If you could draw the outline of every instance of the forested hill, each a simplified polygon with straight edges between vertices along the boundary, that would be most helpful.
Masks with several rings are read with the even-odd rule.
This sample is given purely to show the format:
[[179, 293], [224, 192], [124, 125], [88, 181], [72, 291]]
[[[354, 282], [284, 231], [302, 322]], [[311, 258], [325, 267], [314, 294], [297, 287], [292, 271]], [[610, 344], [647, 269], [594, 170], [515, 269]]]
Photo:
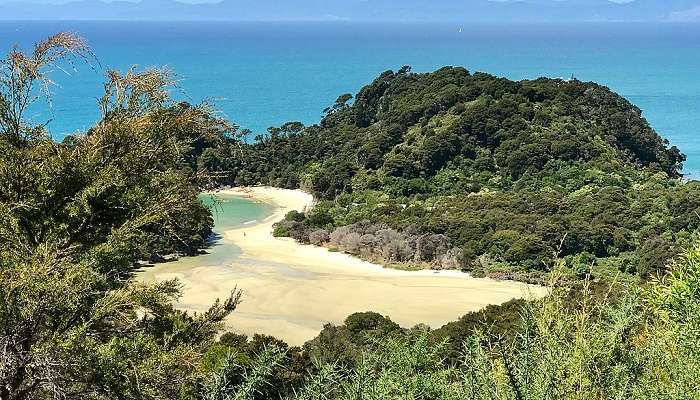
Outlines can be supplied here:
[[234, 180], [240, 184], [267, 184], [291, 188], [300, 187], [325, 200], [309, 216], [294, 215], [279, 227], [278, 233], [317, 243], [329, 242], [333, 246], [380, 262], [471, 269], [496, 274], [550, 269], [554, 253], [567, 258], [572, 274], [582, 274], [593, 264], [608, 272], [620, 270], [645, 276], [658, 269], [688, 240], [699, 221], [694, 212], [700, 205], [700, 186], [680, 183], [683, 154], [657, 134], [648, 124], [637, 107], [605, 87], [576, 80], [541, 79], [516, 82], [451, 66], [432, 73], [416, 74], [406, 67], [397, 72], [387, 71], [353, 97], [342, 94], [318, 125], [284, 124], [246, 147]]
[[[261, 150], [267, 149], [273, 153], [268, 162], [259, 164], [261, 171], [252, 171], [276, 184], [296, 186], [307, 173], [308, 163], [324, 161], [317, 174], [329, 178], [312, 182], [314, 191], [322, 197], [331, 198], [350, 189], [352, 177], [362, 168], [378, 176], [402, 178], [429, 178], [445, 167], [481, 174], [487, 173], [509, 185], [526, 175], [548, 174], [561, 169], [563, 164], [579, 164], [609, 172], [631, 166], [653, 172], [663, 171], [671, 177], [678, 177], [684, 156], [650, 128], [638, 109], [608, 89], [592, 83], [546, 79], [516, 82], [481, 73], [471, 74], [463, 68], [445, 68], [433, 73], [412, 75], [406, 68], [396, 73], [388, 71], [360, 91], [352, 105], [347, 105], [351, 95], [341, 96], [318, 126], [310, 127], [298, 136], [300, 126], [287, 125], [262, 140]], [[282, 155], [275, 151], [279, 146], [292, 151]]]

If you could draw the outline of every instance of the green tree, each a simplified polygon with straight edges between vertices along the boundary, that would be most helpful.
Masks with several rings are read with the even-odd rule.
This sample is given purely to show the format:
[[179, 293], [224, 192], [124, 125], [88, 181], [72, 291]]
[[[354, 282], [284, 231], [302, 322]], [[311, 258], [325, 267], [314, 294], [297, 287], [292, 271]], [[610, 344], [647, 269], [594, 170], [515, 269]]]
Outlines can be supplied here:
[[212, 225], [210, 212], [197, 200], [196, 178], [184, 166], [193, 141], [192, 132], [221, 132], [199, 107], [174, 106], [167, 96], [168, 75], [156, 70], [122, 75], [109, 71], [101, 106], [104, 118], [84, 135], [76, 135], [61, 143], [52, 142], [41, 126], [32, 125], [23, 118], [27, 105], [43, 93], [40, 89], [49, 81], [45, 73], [53, 65], [90, 54], [81, 37], [60, 33], [36, 45], [29, 55], [15, 48], [0, 66], [0, 280], [0, 398], [11, 400], [54, 398], [173, 399], [204, 378], [199, 365], [201, 355], [212, 342], [224, 319], [241, 301], [238, 290], [203, 313], [192, 316], [173, 309], [172, 302], [178, 298], [180, 286], [174, 281], [148, 286], [129, 279], [136, 269], [155, 254], [194, 251], [203, 245]]

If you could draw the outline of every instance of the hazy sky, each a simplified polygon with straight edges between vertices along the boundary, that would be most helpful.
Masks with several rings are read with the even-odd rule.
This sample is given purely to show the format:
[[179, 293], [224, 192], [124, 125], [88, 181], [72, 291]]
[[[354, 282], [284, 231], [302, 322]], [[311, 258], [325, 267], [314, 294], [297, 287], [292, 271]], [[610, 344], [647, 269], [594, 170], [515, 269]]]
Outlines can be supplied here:
[[[75, 0], [0, 0], [0, 4], [15, 3], [27, 2], [28, 3], [37, 3], [56, 4], [60, 4], [68, 2], [77, 1]], [[215, 3], [221, 0], [176, 0], [185, 3]], [[636, 0], [608, 0], [616, 3], [625, 3], [634, 1]], [[118, 0], [121, 1], [125, 1], [138, 2], [141, 0]], [[512, 0], [491, 0], [494, 1], [514, 1]], [[656, 0], [662, 3], [666, 0]], [[110, 0], [101, 0], [106, 2], [110, 2]], [[465, 0], [465, 3], [468, 3], [468, 0]], [[432, 0], [438, 2], [440, 0]], [[567, 0], [560, 0], [565, 1]]]
[[[0, 4], [21, 3], [29, 3], [52, 4], [62, 4], [77, 1], [83, 1], [81, 0], [0, 0]], [[201, 3], [215, 3], [221, 0], [175, 0], [184, 3], [190, 3], [194, 4]], [[142, 0], [115, 0], [118, 1], [139, 2]], [[100, 0], [98, 1], [109, 2], [114, 0]]]

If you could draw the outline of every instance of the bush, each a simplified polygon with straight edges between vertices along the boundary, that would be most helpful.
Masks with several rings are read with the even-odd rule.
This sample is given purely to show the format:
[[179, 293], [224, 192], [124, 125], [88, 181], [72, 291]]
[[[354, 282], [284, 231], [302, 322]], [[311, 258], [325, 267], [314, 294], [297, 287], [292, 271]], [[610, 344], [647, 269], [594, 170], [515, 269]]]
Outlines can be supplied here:
[[274, 227], [273, 232], [273, 236], [276, 237], [290, 237], [290, 230], [288, 226], [285, 226], [280, 224], [276, 224]]
[[321, 245], [328, 242], [330, 240], [330, 236], [328, 232], [327, 231], [323, 229], [319, 229], [319, 230], [314, 231], [309, 234], [309, 242], [314, 245]]
[[297, 210], [290, 210], [285, 216], [285, 220], [290, 221], [298, 222], [302, 222], [304, 221], [306, 217], [304, 213], [296, 211]]
[[638, 274], [644, 278], [654, 275], [658, 275], [662, 273], [671, 260], [678, 252], [673, 243], [666, 240], [660, 237], [654, 237], [645, 241], [639, 251], [639, 261], [637, 269]]
[[[468, 316], [459, 322], [450, 324], [432, 336], [427, 330], [418, 328], [398, 335], [381, 335], [362, 343], [353, 333], [381, 332], [384, 319], [377, 313], [361, 313], [349, 317], [344, 328], [336, 326], [332, 332], [343, 337], [344, 349], [354, 362], [341, 369], [336, 365], [329, 341], [323, 345], [331, 362], [320, 367], [309, 381], [314, 383], [300, 390], [300, 398], [348, 399], [358, 393], [374, 393], [377, 400], [422, 398], [452, 400], [472, 399], [489, 400], [540, 399], [688, 399], [697, 399], [700, 379], [700, 350], [697, 345], [700, 335], [700, 247], [686, 253], [664, 280], [656, 281], [643, 291], [633, 287], [621, 296], [611, 300], [609, 288], [599, 297], [584, 289], [575, 305], [570, 303], [567, 290], [553, 289], [549, 297], [528, 303], [516, 302], [506, 305], [507, 319], [499, 320], [485, 311]], [[460, 347], [454, 347], [455, 341], [446, 349], [443, 334], [448, 333], [457, 339]], [[504, 328], [506, 336], [488, 334], [497, 333]]]

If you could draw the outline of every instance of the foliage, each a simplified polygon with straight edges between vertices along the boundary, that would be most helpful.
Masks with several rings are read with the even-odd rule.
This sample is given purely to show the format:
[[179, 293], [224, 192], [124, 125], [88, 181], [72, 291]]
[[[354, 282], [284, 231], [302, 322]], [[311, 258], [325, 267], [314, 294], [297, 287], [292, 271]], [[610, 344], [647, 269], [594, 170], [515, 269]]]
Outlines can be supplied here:
[[24, 142], [42, 133], [42, 127], [30, 127], [25, 122], [25, 115], [30, 106], [42, 96], [49, 97], [52, 83], [49, 76], [51, 67], [61, 64], [71, 65], [79, 60], [90, 61], [93, 56], [85, 40], [77, 35], [63, 32], [51, 36], [45, 40], [36, 44], [31, 52], [25, 53], [15, 46], [4, 59], [0, 60], [0, 129], [5, 140], [15, 145], [20, 145]]
[[[514, 82], [450, 67], [431, 74], [385, 73], [355, 96], [341, 95], [318, 126], [287, 123], [247, 146], [236, 141], [246, 132], [214, 116], [206, 105], [174, 104], [167, 95], [173, 76], [162, 70], [107, 72], [101, 120], [84, 135], [69, 136], [62, 144], [52, 141], [42, 125], [31, 125], [23, 116], [29, 104], [48, 93], [50, 66], [92, 57], [83, 39], [60, 33], [39, 44], [28, 55], [15, 48], [0, 64], [0, 398], [15, 400], [59, 398], [82, 399], [515, 399], [698, 399], [700, 376], [700, 247], [695, 247], [700, 199], [698, 182], [678, 182], [683, 156], [654, 133], [635, 107], [601, 86], [575, 81], [545, 80]], [[567, 289], [553, 283], [550, 297], [491, 306], [433, 331], [421, 325], [407, 330], [374, 311], [352, 314], [341, 326], [327, 325], [316, 338], [297, 349], [268, 336], [216, 335], [242, 298], [238, 290], [203, 313], [191, 315], [172, 308], [181, 290], [176, 280], [149, 285], [132, 280], [134, 270], [169, 253], [197, 253], [211, 231], [211, 214], [196, 198], [201, 187], [232, 182], [263, 182], [311, 190], [323, 200], [309, 213], [289, 213], [275, 233], [389, 262], [407, 262], [511, 274], [553, 268], [552, 280], [575, 275], [583, 281]], [[650, 281], [644, 285], [604, 285], [590, 280], [611, 273], [637, 274]], [[664, 275], [667, 262], [683, 247], [690, 247]]]
[[[251, 339], [244, 335], [229, 333], [225, 333], [217, 342], [209, 348], [203, 358], [203, 367], [210, 375], [208, 386], [205, 389], [205, 398], [218, 399], [225, 398], [232, 392], [236, 393], [233, 398], [264, 399], [284, 397], [292, 395], [304, 382], [311, 364], [310, 358], [297, 347], [290, 347], [285, 343], [270, 336], [255, 334]], [[242, 385], [246, 385], [248, 389], [242, 390]]]
[[[572, 80], [540, 79], [515, 82], [458, 68], [447, 67], [431, 73], [386, 72], [360, 90], [351, 106], [343, 95], [317, 126], [273, 129], [274, 134], [257, 137], [257, 141], [245, 146], [235, 179], [238, 184], [264, 184], [308, 190], [322, 200], [304, 221], [287, 224], [285, 234], [307, 242], [312, 231], [322, 229], [328, 232], [363, 221], [385, 226], [405, 235], [442, 235], [449, 240], [448, 248], [460, 249], [460, 261], [452, 267], [472, 270], [476, 274], [499, 274], [514, 278], [535, 271], [551, 271], [554, 256], [577, 257], [591, 253], [595, 258], [593, 276], [614, 276], [617, 271], [637, 275], [644, 279], [662, 269], [674, 254], [691, 243], [690, 236], [699, 226], [700, 188], [697, 182], [685, 183], [678, 179], [685, 156], [654, 132], [636, 107], [604, 86]], [[583, 277], [585, 268], [577, 263], [568, 275]], [[642, 260], [638, 271], [628, 271], [629, 259]]]
[[238, 362], [235, 353], [229, 353], [214, 375], [210, 382], [204, 389], [205, 393], [204, 400], [251, 400], [257, 398], [257, 395], [262, 393], [267, 385], [267, 380], [274, 370], [279, 364], [282, 358], [282, 354], [278, 349], [272, 348], [266, 348], [256, 356], [252, 363], [252, 367], [245, 372], [241, 372], [242, 367]]
[[196, 143], [206, 137], [224, 138], [228, 126], [211, 117], [203, 107], [172, 103], [167, 97], [168, 74], [155, 70], [142, 74], [131, 71], [123, 77], [115, 72], [108, 73], [103, 118], [84, 135], [73, 135], [60, 144], [52, 141], [42, 126], [35, 126], [24, 119], [24, 110], [36, 99], [47, 94], [48, 70], [71, 60], [71, 56], [85, 57], [90, 53], [83, 39], [70, 34], [58, 34], [37, 45], [28, 55], [15, 48], [0, 65], [0, 398], [11, 400], [55, 398], [118, 399], [152, 399], [175, 398], [205, 378], [199, 360], [222, 326], [221, 321], [238, 306], [241, 293], [237, 291], [202, 314], [190, 315], [174, 309], [171, 303], [179, 297], [180, 286], [175, 280], [150, 286], [128, 279], [144, 260], [168, 253], [196, 253], [211, 232], [212, 220], [209, 211], [197, 200], [199, 176], [188, 160], [196, 157]]
[[337, 227], [331, 233], [317, 226], [332, 226], [322, 205], [314, 208], [306, 219], [303, 214], [287, 215], [284, 220], [276, 224], [274, 230], [274, 236], [291, 237], [301, 242], [327, 246], [333, 249], [338, 249], [354, 255], [376, 262], [387, 264], [398, 263], [402, 265], [409, 263], [420, 266], [428, 266], [435, 269], [455, 269], [460, 267], [462, 259], [462, 249], [452, 247], [449, 240], [445, 235], [435, 234], [421, 234], [407, 230], [400, 232], [392, 229], [385, 223], [374, 224], [366, 220], [357, 222], [351, 225]]
[[405, 331], [390, 319], [375, 312], [359, 312], [347, 317], [344, 324], [339, 326], [327, 324], [315, 339], [307, 342], [303, 348], [306, 355], [317, 362], [353, 367], [358, 363], [362, 351], [372, 347], [373, 343], [378, 339], [405, 335]]
[[601, 300], [584, 291], [576, 307], [569, 307], [566, 292], [555, 289], [550, 297], [525, 304], [520, 313], [520, 329], [508, 341], [492, 333], [477, 330], [465, 340], [458, 360], [445, 360], [445, 341], [431, 341], [429, 331], [418, 329], [396, 336], [379, 336], [359, 353], [353, 365], [327, 363], [317, 367], [317, 372], [300, 392], [299, 399], [558, 399], [695, 399], [700, 392], [697, 346], [700, 318], [698, 312], [698, 267], [700, 263], [700, 251], [697, 247], [685, 254], [664, 280], [653, 283], [648, 289], [631, 289], [623, 298]]

